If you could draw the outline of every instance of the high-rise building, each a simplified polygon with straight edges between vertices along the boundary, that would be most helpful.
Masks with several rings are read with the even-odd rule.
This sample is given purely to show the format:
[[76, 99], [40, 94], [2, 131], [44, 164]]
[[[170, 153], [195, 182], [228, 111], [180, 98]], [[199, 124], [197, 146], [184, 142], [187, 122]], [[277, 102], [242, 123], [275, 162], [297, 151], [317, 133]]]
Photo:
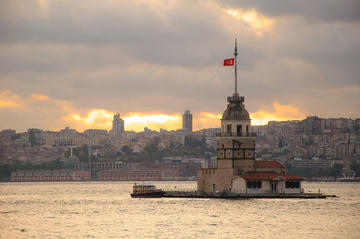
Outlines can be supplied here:
[[119, 136], [123, 134], [124, 132], [124, 119], [123, 121], [120, 117], [120, 114], [118, 113], [114, 115], [113, 120], [113, 126], [111, 131], [112, 135], [117, 136]]
[[183, 130], [188, 132], [192, 132], [192, 115], [189, 110], [186, 110], [182, 116], [182, 128]]

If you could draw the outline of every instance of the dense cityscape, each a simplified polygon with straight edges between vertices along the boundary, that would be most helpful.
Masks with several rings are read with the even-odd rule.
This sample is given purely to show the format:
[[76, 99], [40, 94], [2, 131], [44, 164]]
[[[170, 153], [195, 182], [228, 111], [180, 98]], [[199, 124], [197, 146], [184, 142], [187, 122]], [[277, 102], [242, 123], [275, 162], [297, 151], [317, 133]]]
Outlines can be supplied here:
[[[59, 131], [49, 131], [32, 128], [20, 133], [10, 129], [5, 129], [0, 132], [0, 172], [1, 180], [10, 181], [57, 181], [80, 180], [196, 180], [197, 168], [216, 168], [216, 134], [220, 132], [220, 128], [203, 129], [193, 132], [192, 123], [192, 114], [188, 110], [183, 113], [183, 126], [181, 130], [170, 131], [163, 129], [156, 131], [145, 128], [142, 132], [125, 131], [123, 120], [118, 113], [113, 116], [112, 128], [110, 131], [99, 129], [88, 129], [82, 132], [67, 127]], [[256, 160], [277, 160], [288, 167], [289, 171], [300, 175], [310, 180], [335, 180], [339, 178], [353, 178], [360, 175], [360, 119], [333, 118], [325, 119], [314, 116], [302, 120], [282, 121], [270, 121], [267, 125], [259, 126], [252, 126], [252, 130], [256, 135]]]

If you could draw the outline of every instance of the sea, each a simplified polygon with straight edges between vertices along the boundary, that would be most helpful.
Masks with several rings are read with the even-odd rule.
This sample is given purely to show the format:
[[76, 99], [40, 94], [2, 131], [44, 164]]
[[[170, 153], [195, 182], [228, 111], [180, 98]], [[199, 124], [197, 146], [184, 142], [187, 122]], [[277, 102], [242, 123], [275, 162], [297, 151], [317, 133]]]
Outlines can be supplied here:
[[[306, 192], [320, 192], [328, 194], [336, 194], [337, 198], [317, 199], [208, 199], [174, 198], [131, 199], [130, 195], [132, 188], [133, 182], [30, 182], [26, 183], [0, 183], [0, 238], [255, 238], [304, 238], [308, 239], [325, 238], [360, 238], [360, 183], [319, 182], [304, 182], [303, 186]], [[165, 189], [192, 190], [196, 188], [196, 182], [145, 182], [154, 184], [159, 188]]]

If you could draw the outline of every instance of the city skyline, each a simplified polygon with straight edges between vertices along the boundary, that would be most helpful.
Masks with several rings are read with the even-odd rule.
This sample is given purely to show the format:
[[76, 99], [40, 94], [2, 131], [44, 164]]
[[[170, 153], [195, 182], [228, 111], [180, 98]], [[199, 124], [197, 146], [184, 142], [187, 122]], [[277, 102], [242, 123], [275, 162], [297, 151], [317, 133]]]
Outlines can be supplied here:
[[[155, 117], [156, 122], [154, 122], [154, 118], [149, 118], [149, 116], [135, 114], [128, 117], [120, 117], [121, 120], [124, 121], [124, 132], [142, 132], [147, 129], [160, 132], [161, 130], [174, 131], [184, 131], [183, 124], [182, 115], [180, 114], [173, 115], [171, 116], [159, 114], [152, 115], [151, 117]], [[30, 129], [37, 129], [45, 131], [60, 131], [66, 129], [66, 128], [78, 131], [79, 132], [83, 132], [87, 130], [106, 130], [109, 134], [113, 134], [112, 132], [114, 123], [113, 118], [115, 115], [120, 114], [117, 112], [111, 115], [111, 120], [107, 120], [107, 123], [100, 124], [104, 127], [95, 127], [93, 128], [84, 126], [79, 128], [73, 128], [66, 125], [62, 128], [54, 129], [56, 128], [42, 128], [30, 127], [23, 130], [19, 130], [12, 128], [0, 128], [0, 131], [5, 130], [14, 130], [18, 133], [27, 131]], [[269, 126], [269, 123], [273, 123], [276, 122], [280, 123], [285, 122], [300, 122], [306, 120], [310, 118], [317, 118], [323, 120], [359, 120], [359, 118], [354, 119], [350, 118], [342, 117], [332, 117], [328, 118], [320, 117], [316, 115], [309, 115], [305, 117], [300, 119], [279, 119], [264, 121], [262, 121], [258, 124], [250, 124], [253, 126]], [[193, 131], [197, 131], [211, 129], [220, 129], [220, 121], [222, 114], [217, 115], [213, 114], [214, 115], [207, 116], [207, 118], [201, 118], [197, 120], [204, 121], [210, 118], [219, 124], [212, 127], [193, 128]], [[172, 128], [164, 128], [163, 126], [168, 123], [169, 120], [173, 122]], [[92, 119], [90, 118], [83, 119], [84, 121]], [[125, 123], [130, 119], [131, 123]], [[201, 112], [204, 114], [208, 114], [210, 113]], [[196, 123], [196, 121], [192, 123]]]
[[2, 129], [9, 128], [24, 131], [28, 128], [58, 130], [67, 126], [80, 130], [91, 128], [110, 129], [114, 112], [120, 112], [128, 130], [140, 130], [146, 127], [153, 129], [181, 129], [181, 111], [191, 108], [195, 129], [219, 127], [219, 122], [227, 96], [231, 95], [233, 84], [233, 69], [222, 67], [222, 61], [232, 56], [234, 38], [238, 38], [239, 56], [238, 62], [239, 94], [245, 97], [245, 104], [251, 116], [253, 125], [265, 124], [270, 120], [300, 120], [311, 114], [326, 118], [333, 117], [360, 118], [360, 91], [358, 62], [360, 56], [359, 3], [350, 0], [339, 2], [319, 1], [310, 5], [300, 1], [293, 8], [281, 1], [269, 5], [266, 1], [207, 1], [145, 1], [119, 2], [107, 1], [87, 3], [67, 1], [19, 1], [1, 2], [0, 41], [0, 124]]

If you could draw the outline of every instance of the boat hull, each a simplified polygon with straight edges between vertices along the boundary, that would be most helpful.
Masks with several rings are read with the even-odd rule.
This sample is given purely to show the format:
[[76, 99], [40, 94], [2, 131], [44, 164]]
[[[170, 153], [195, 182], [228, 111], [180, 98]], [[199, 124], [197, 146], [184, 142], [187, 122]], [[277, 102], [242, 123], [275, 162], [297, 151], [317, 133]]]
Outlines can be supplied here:
[[161, 198], [163, 196], [164, 192], [162, 191], [158, 191], [156, 192], [136, 193], [132, 193], [131, 196], [133, 198]]

